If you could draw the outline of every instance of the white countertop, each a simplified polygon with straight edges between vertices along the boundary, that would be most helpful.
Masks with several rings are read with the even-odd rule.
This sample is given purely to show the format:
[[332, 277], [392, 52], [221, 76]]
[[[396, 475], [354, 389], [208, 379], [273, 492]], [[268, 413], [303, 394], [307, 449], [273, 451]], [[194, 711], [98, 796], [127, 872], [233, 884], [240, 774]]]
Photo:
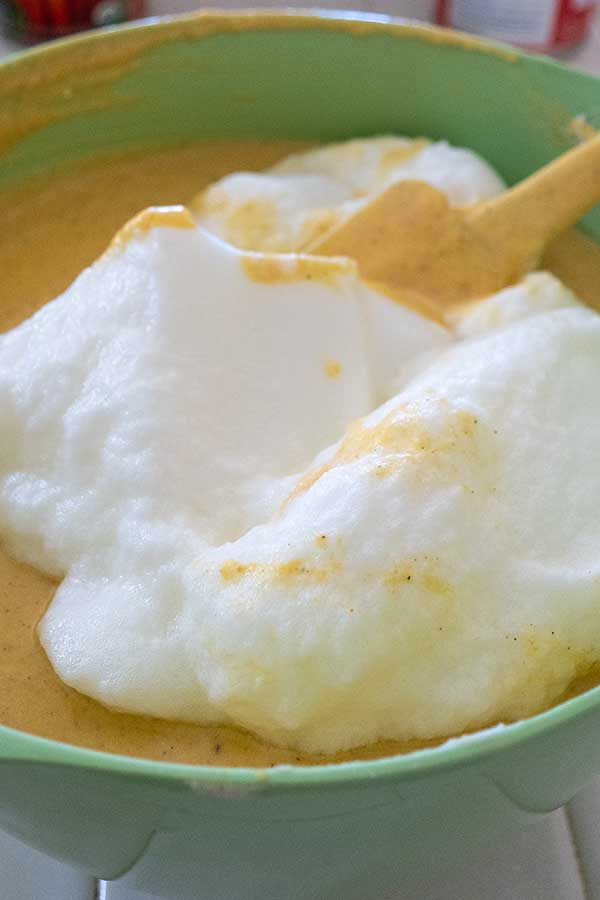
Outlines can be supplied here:
[[[453, 871], [444, 873], [443, 883], [434, 883], [425, 875], [415, 884], [403, 884], [396, 900], [600, 900], [600, 778], [566, 807], [548, 815], [538, 823], [508, 836], [502, 845], [475, 858]], [[0, 900], [143, 900], [142, 895], [116, 883], [99, 883], [26, 847], [14, 839], [0, 832]], [[383, 0], [364, 0], [340, 2], [328, 0], [327, 8], [357, 9], [428, 19], [434, 0], [398, 0], [394, 3]], [[589, 40], [571, 56], [569, 63], [588, 71], [600, 73], [600, 15]], [[183, 12], [196, 6], [188, 0], [149, 0], [149, 11], [154, 15], [170, 12]], [[15, 51], [19, 46], [0, 36], [0, 55]], [[260, 4], [223, 1], [205, 5], [240, 7]], [[259, 5], [291, 7], [294, 3], [269, 0]]]

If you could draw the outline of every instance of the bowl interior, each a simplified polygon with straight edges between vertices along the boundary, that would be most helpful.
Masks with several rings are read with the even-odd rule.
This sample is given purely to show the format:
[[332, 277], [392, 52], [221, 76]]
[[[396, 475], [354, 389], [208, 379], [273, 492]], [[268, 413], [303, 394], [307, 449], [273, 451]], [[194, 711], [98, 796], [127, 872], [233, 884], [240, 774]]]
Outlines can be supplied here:
[[325, 141], [392, 132], [441, 138], [472, 147], [490, 161], [512, 183], [565, 149], [576, 140], [569, 126], [577, 115], [593, 121], [600, 113], [598, 80], [543, 59], [528, 57], [513, 50], [432, 28], [390, 22], [384, 17], [345, 17], [250, 13], [188, 16], [110, 30], [60, 42], [17, 57], [0, 67], [0, 186], [81, 157], [127, 148], [214, 137], [296, 138]]
[[[208, 138], [285, 138], [324, 141], [387, 133], [430, 136], [473, 148], [490, 161], [511, 184], [574, 144], [573, 119], [582, 116], [593, 124], [600, 111], [600, 80], [545, 60], [455, 34], [373, 16], [311, 15], [243, 13], [239, 14], [201, 14], [98, 32], [31, 51], [0, 65], [0, 189], [92, 156]], [[338, 766], [345, 778], [375, 770], [406, 773], [432, 765], [457, 763], [473, 754], [525, 738], [536, 729], [555, 728], [596, 703], [597, 691], [487, 738], [474, 739], [458, 747], [425, 751], [401, 759]], [[105, 766], [156, 774], [189, 771], [189, 767], [108, 757], [1, 729], [0, 755]], [[585, 218], [586, 229], [600, 240], [600, 209]], [[296, 771], [302, 781], [321, 777], [319, 769]], [[211, 769], [203, 775], [222, 779], [224, 770]], [[226, 777], [235, 780], [249, 775], [240, 769]]]

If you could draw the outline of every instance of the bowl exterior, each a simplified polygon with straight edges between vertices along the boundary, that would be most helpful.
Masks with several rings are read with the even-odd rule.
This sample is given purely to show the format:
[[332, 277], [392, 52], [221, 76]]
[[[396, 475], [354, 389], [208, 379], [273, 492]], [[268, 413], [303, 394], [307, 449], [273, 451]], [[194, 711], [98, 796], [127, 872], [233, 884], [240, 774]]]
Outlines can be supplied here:
[[396, 897], [404, 886], [464, 862], [471, 853], [500, 841], [505, 831], [525, 826], [570, 799], [600, 768], [600, 711], [575, 714], [560, 725], [490, 750], [483, 747], [448, 765], [427, 767], [427, 759], [399, 776], [388, 763], [350, 765], [347, 777], [330, 784], [323, 770], [299, 781], [292, 771], [255, 772], [244, 779], [214, 772], [212, 779], [190, 767], [164, 777], [136, 773], [123, 764], [102, 768], [93, 757], [87, 765], [58, 762], [66, 753], [54, 743], [48, 761], [43, 746], [33, 761], [27, 739], [22, 744], [23, 758], [18, 760], [20, 737], [2, 748], [7, 756], [0, 764], [0, 827], [42, 851], [108, 879], [121, 879], [127, 886], [180, 900], [362, 900]]

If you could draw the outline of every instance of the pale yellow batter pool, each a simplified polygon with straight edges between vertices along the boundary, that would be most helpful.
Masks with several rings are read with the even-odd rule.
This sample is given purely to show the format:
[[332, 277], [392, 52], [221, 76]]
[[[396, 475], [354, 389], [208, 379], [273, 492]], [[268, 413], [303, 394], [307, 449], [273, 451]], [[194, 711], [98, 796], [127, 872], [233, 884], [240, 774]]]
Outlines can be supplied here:
[[[13, 327], [67, 287], [74, 277], [100, 254], [123, 222], [148, 205], [184, 203], [205, 185], [231, 171], [262, 169], [302, 145], [285, 143], [218, 142], [95, 162], [70, 173], [30, 183], [26, 188], [0, 194], [0, 333]], [[177, 762], [234, 766], [246, 765], [267, 766], [283, 763], [311, 764], [351, 758], [369, 758], [416, 749], [417, 744], [383, 743], [325, 760], [275, 748], [233, 729], [172, 723], [116, 713], [66, 687], [56, 676], [38, 642], [35, 629], [53, 595], [55, 584], [32, 570], [9, 559], [0, 549], [0, 723], [34, 734], [105, 751]], [[554, 246], [548, 258], [549, 267], [589, 302], [600, 293], [600, 249], [573, 231]]]

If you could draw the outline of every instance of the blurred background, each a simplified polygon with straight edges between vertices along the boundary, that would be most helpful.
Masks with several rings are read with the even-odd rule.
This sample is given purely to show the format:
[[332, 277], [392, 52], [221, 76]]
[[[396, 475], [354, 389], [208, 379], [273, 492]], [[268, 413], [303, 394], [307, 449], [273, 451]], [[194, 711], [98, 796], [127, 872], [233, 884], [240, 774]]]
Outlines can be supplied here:
[[341, 9], [406, 17], [447, 26], [522, 46], [530, 50], [548, 53], [574, 60], [585, 69], [600, 70], [600, 39], [598, 35], [598, 4], [592, 0], [325, 0], [321, 3], [298, 0], [210, 0], [200, 3], [195, 0], [0, 0], [0, 53], [91, 27], [116, 24], [145, 17], [186, 12], [199, 8], [221, 8], [266, 7], [313, 8], [320, 5], [330, 9]]

